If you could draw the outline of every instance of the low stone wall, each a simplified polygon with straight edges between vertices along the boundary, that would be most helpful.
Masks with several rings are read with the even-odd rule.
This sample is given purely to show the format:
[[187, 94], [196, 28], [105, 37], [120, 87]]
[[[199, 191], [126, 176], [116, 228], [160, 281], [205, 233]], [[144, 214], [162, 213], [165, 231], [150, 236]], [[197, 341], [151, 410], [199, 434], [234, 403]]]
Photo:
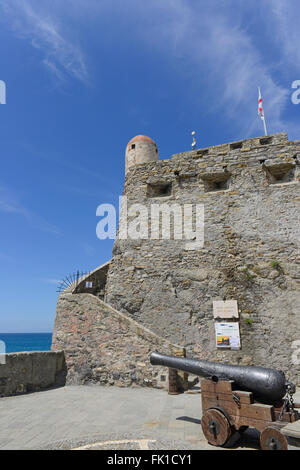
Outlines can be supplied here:
[[183, 356], [185, 352], [184, 348], [172, 344], [136, 322], [126, 315], [119, 312], [98, 298], [90, 294], [78, 294], [64, 293], [59, 296], [53, 339], [52, 350], [64, 350], [68, 369], [67, 384], [78, 384], [97, 383], [103, 385], [132, 386], [151, 386], [159, 388], [167, 387], [168, 380], [168, 368], [152, 367], [149, 361], [150, 353], [156, 349], [163, 353]]
[[42, 390], [54, 386], [56, 387], [65, 385], [66, 375], [66, 365], [63, 351], [52, 352], [50, 351], [42, 351], [40, 352], [29, 352], [11, 353], [6, 355], [6, 364], [0, 364], [0, 397], [8, 396]]

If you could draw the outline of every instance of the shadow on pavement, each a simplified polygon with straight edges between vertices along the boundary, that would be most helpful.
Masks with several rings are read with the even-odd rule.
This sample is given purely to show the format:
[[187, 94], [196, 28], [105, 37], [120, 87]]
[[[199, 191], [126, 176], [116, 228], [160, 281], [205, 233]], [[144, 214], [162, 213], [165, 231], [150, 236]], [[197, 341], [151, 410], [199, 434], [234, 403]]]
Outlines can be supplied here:
[[182, 416], [177, 418], [176, 419], [176, 420], [180, 420], [189, 422], [194, 423], [200, 425], [201, 425], [201, 419], [191, 418], [186, 416]]

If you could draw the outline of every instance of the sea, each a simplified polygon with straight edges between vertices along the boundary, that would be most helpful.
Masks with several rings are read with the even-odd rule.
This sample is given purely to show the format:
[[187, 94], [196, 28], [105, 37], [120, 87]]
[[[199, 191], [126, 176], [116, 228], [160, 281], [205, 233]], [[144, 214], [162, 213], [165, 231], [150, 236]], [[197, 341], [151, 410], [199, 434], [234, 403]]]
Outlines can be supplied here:
[[[51, 349], [52, 333], [0, 333], [0, 341], [3, 341], [0, 345], [1, 352], [9, 353], [27, 351], [47, 351]], [[3, 351], [3, 344], [4, 342], [5, 351]]]

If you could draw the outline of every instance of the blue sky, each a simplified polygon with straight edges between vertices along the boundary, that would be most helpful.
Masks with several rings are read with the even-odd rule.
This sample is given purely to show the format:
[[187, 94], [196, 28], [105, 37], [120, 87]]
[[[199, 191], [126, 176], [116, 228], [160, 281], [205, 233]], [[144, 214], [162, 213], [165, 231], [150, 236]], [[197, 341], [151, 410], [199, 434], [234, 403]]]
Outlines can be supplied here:
[[7, 104], [0, 106], [1, 165], [0, 180], [0, 286], [0, 332], [43, 332], [52, 331], [57, 297], [56, 282], [75, 270], [90, 270], [110, 259], [113, 241], [96, 239], [96, 207], [102, 203], [116, 204], [124, 183], [124, 153], [127, 142], [136, 134], [147, 134], [157, 142], [161, 158], [169, 158], [171, 154], [191, 149], [191, 130], [197, 131], [197, 147], [204, 147], [256, 136], [263, 135], [263, 125], [257, 114], [257, 85], [261, 86], [266, 119], [269, 133], [288, 131], [290, 140], [300, 138], [298, 127], [300, 107], [291, 103], [291, 83], [300, 78], [300, 31], [298, 5], [296, 1], [274, 0], [253, 0], [249, 6], [242, 0], [211, 1], [193, 0], [113, 0], [0, 0], [0, 77], [7, 85]]

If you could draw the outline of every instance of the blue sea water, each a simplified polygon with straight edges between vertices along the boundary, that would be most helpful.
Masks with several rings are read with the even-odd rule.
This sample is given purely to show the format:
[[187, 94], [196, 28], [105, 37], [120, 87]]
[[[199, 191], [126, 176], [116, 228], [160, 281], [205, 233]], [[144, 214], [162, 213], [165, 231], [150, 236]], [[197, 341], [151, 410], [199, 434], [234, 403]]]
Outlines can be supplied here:
[[27, 351], [46, 351], [51, 349], [52, 333], [0, 333], [0, 341], [3, 341], [5, 344], [6, 353], [18, 352]]

